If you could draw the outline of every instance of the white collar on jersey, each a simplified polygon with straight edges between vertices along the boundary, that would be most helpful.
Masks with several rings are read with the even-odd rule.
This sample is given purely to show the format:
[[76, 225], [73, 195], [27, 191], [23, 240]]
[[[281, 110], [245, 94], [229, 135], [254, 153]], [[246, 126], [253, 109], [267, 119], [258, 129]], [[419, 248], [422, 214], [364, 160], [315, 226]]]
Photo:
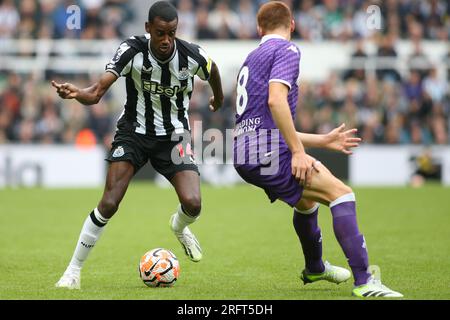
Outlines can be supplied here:
[[175, 55], [177, 50], [176, 41], [175, 39], [174, 41], [174, 49], [172, 54], [167, 60], [163, 61], [162, 61], [155, 56], [152, 51], [150, 45], [150, 38], [151, 40], [150, 34], [146, 33], [145, 36], [149, 41], [148, 42], [148, 49], [152, 57], [158, 62], [162, 64], [165, 64], [173, 59]]
[[271, 39], [281, 39], [286, 40], [285, 38], [277, 34], [266, 34], [268, 35], [264, 35], [261, 39], [260, 45], [261, 44], [262, 44], [267, 41]]

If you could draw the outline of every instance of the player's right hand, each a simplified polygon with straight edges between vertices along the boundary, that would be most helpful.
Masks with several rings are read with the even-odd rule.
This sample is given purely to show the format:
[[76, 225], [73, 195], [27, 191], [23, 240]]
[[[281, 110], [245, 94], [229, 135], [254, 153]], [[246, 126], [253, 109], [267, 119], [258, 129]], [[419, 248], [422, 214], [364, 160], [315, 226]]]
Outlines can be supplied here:
[[292, 174], [299, 183], [304, 186], [307, 187], [311, 186], [313, 171], [319, 172], [318, 167], [314, 164], [318, 161], [316, 159], [308, 155], [304, 152], [296, 152], [292, 154], [291, 166], [292, 168]]
[[59, 84], [54, 81], [50, 82], [54, 88], [56, 88], [58, 94], [61, 98], [66, 99], [72, 99], [76, 98], [79, 90], [75, 85], [68, 83]]
[[212, 96], [209, 101], [209, 107], [210, 111], [214, 112], [221, 108], [222, 107], [224, 98], [222, 96], [222, 99], [218, 99], [213, 96]]

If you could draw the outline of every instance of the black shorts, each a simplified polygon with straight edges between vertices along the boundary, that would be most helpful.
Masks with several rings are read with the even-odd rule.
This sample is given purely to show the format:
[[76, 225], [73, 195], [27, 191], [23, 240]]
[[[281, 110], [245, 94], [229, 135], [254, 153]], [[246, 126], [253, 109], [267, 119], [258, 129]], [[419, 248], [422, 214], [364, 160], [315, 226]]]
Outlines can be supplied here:
[[186, 135], [177, 135], [175, 141], [170, 137], [155, 138], [129, 131], [119, 129], [115, 134], [111, 149], [108, 156], [105, 160], [109, 162], [124, 161], [129, 161], [134, 167], [136, 173], [150, 160], [151, 164], [155, 170], [164, 176], [170, 181], [177, 172], [188, 170], [199, 172], [192, 153], [190, 136]]

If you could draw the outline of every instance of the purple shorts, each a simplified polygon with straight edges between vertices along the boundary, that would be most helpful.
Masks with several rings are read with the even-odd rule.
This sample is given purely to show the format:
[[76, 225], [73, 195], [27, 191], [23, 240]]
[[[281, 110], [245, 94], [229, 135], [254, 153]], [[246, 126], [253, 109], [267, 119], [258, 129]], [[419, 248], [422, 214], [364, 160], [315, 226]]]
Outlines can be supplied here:
[[270, 165], [254, 164], [243, 164], [239, 165], [235, 164], [235, 168], [239, 175], [247, 182], [261, 188], [265, 191], [271, 202], [280, 199], [292, 207], [294, 207], [302, 197], [303, 189], [301, 185], [297, 182], [292, 174], [291, 167], [291, 160], [292, 156], [290, 152], [286, 151], [279, 155], [278, 160], [278, 165], [277, 169], [269, 174], [264, 170]]

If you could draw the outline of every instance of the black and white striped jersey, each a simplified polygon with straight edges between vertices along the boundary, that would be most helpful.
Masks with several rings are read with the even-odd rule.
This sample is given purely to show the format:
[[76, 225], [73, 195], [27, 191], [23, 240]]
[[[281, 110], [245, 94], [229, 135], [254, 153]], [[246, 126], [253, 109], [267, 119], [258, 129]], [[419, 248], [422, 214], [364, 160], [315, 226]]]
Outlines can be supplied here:
[[190, 130], [188, 114], [189, 104], [194, 85], [194, 75], [198, 76], [203, 80], [209, 80], [212, 62], [204, 50], [197, 45], [176, 38], [174, 44], [175, 48], [171, 57], [165, 61], [158, 60], [152, 53], [150, 47], [150, 34], [140, 36], [134, 36], [121, 43], [114, 57], [106, 66], [106, 71], [111, 72], [119, 77], [123, 75], [126, 79], [127, 97], [123, 112], [117, 125], [125, 124], [137, 133], [152, 136], [166, 136], [174, 133], [181, 134], [186, 130]]

